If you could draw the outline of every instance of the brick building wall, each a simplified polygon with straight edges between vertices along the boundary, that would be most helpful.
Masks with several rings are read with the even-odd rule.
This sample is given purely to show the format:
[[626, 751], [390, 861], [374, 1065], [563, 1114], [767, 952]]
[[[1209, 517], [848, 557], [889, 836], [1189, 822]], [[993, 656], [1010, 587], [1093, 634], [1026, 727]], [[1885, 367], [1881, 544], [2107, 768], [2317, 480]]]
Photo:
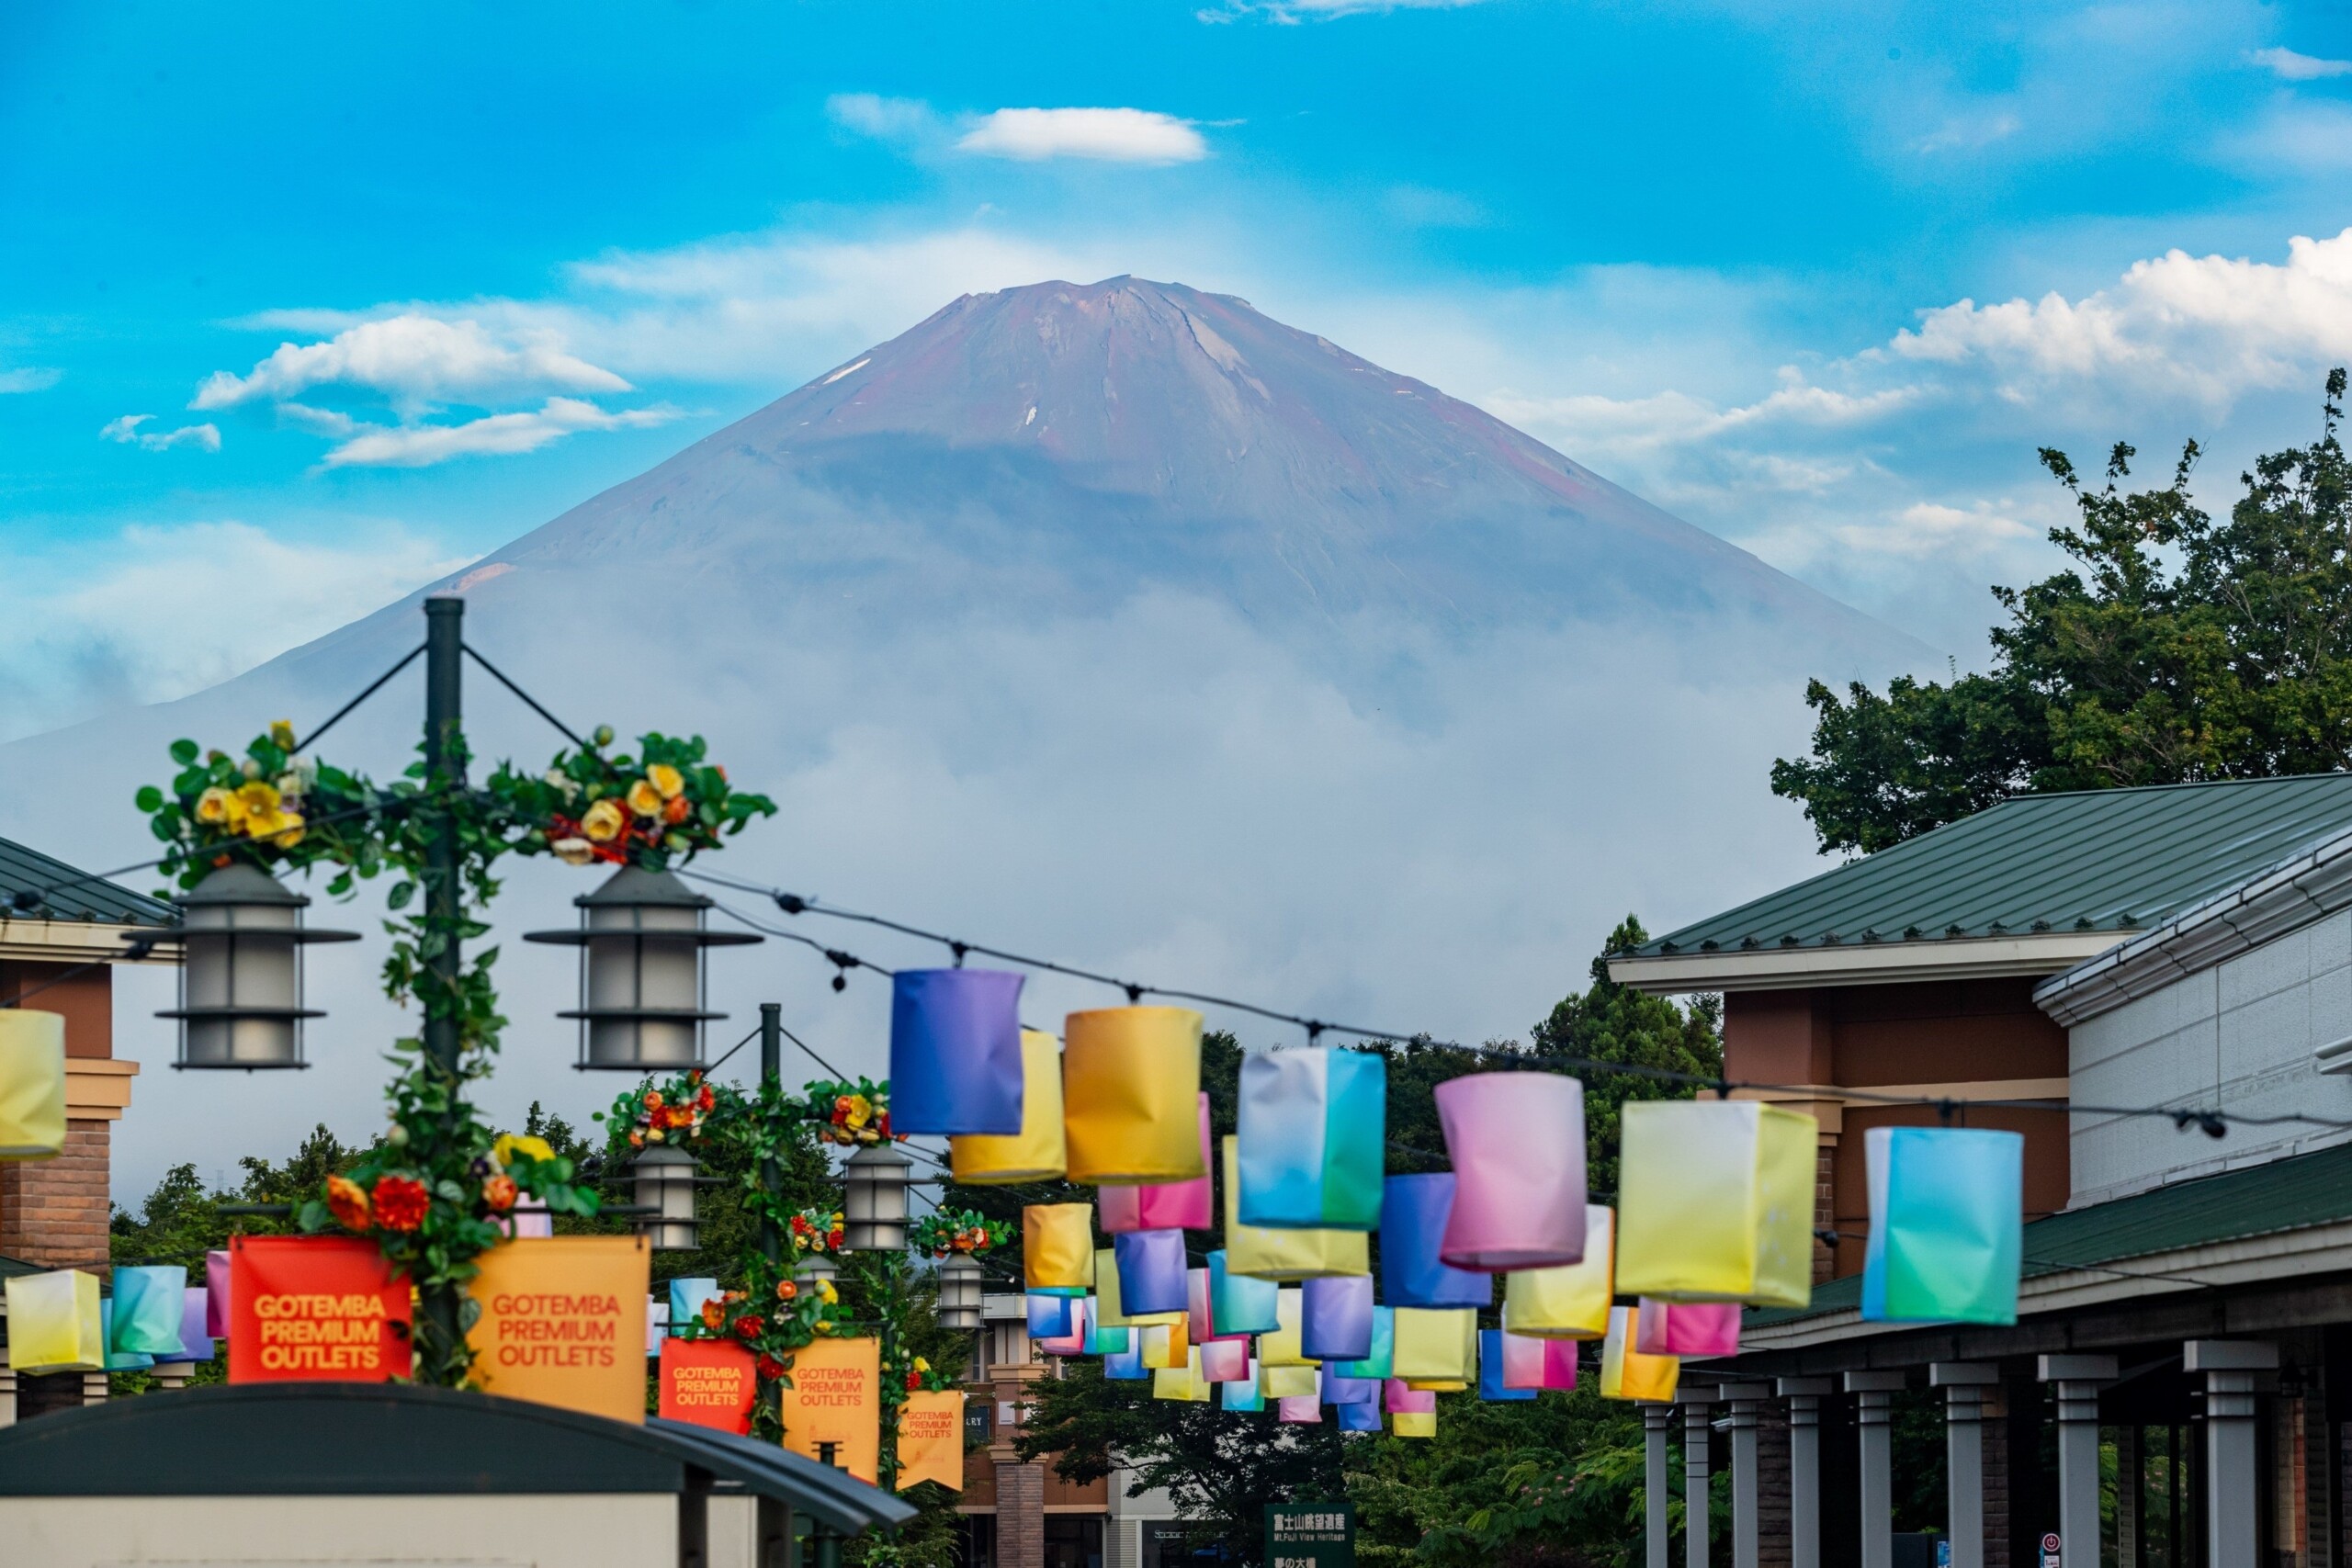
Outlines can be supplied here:
[[108, 1251], [110, 1127], [108, 1121], [70, 1119], [64, 1151], [55, 1158], [0, 1164], [0, 1254], [45, 1267], [85, 1269], [106, 1276]]
[[1045, 1467], [1042, 1462], [1020, 1463], [1001, 1461], [996, 1464], [997, 1532], [997, 1568], [1044, 1568], [1044, 1523]]

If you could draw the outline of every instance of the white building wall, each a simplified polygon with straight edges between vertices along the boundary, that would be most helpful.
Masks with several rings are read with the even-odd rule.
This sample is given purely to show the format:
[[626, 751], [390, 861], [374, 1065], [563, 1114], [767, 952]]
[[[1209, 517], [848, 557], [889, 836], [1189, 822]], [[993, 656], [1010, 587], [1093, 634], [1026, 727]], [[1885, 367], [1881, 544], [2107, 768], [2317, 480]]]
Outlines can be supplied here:
[[[2352, 909], [2324, 917], [2074, 1026], [2070, 1032], [2071, 1096], [2075, 1104], [2211, 1108], [2249, 1114], [2305, 1113], [2352, 1120], [2352, 1075], [2321, 1075], [2312, 1055], [2315, 1048], [2352, 1037]], [[2079, 1207], [2165, 1184], [2346, 1141], [2352, 1134], [2296, 1123], [2267, 1127], [2233, 1123], [2222, 1141], [2159, 1118], [2124, 1118], [2079, 1111], [2073, 1116], [2070, 1146], [2073, 1206]]]

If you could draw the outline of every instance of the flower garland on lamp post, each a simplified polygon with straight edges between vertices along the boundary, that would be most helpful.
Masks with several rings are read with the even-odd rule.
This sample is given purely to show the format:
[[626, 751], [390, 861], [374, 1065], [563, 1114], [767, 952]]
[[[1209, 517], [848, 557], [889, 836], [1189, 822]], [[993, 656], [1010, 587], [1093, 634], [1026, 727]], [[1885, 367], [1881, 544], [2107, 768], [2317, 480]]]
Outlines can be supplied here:
[[643, 735], [636, 756], [609, 754], [610, 728], [534, 772], [502, 764], [482, 788], [469, 787], [458, 703], [460, 600], [427, 600], [427, 726], [420, 761], [390, 786], [297, 753], [292, 727], [279, 721], [236, 757], [182, 739], [170, 748], [177, 770], [168, 787], [144, 786], [135, 801], [166, 850], [159, 869], [185, 893], [223, 868], [250, 865], [266, 874], [332, 867], [326, 892], [340, 899], [388, 872], [390, 950], [381, 972], [387, 997], [422, 1011], [420, 1033], [393, 1043], [389, 1129], [348, 1174], [333, 1178], [297, 1214], [306, 1233], [334, 1227], [370, 1237], [421, 1294], [413, 1359], [417, 1382], [458, 1387], [469, 1381], [472, 1354], [466, 1337], [480, 1312], [464, 1292], [481, 1255], [504, 1238], [501, 1220], [526, 1194], [554, 1213], [594, 1216], [598, 1197], [542, 1139], [496, 1136], [470, 1105], [466, 1087], [490, 1075], [505, 1024], [490, 973], [497, 949], [465, 946], [491, 931], [481, 916], [500, 890], [492, 869], [508, 853], [662, 870], [711, 850], [775, 806], [765, 797], [731, 789], [721, 768], [706, 763], [704, 741]]

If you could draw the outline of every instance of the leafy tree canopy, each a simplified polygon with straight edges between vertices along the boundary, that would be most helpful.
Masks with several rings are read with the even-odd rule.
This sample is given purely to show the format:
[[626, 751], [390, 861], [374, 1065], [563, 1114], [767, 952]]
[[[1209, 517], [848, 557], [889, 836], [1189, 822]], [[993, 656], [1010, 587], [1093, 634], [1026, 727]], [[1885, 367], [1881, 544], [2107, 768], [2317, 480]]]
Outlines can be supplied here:
[[2086, 485], [2065, 453], [2044, 447], [2040, 460], [2073, 498], [2078, 520], [2049, 535], [2075, 565], [2027, 588], [1992, 590], [2007, 621], [1991, 629], [1992, 668], [1940, 683], [1900, 676], [1883, 694], [1856, 682], [1843, 697], [1817, 680], [1805, 692], [1816, 719], [1810, 757], [1774, 762], [1773, 792], [1802, 801], [1824, 851], [1878, 851], [2018, 794], [2337, 771], [2352, 761], [2352, 478], [2337, 432], [2346, 381], [2341, 367], [2327, 378], [2320, 439], [2258, 458], [2227, 519], [2217, 521], [2193, 503], [2187, 488], [2200, 450], [2190, 441], [2164, 488], [2125, 491], [2134, 448], [2117, 444], [2101, 484]]

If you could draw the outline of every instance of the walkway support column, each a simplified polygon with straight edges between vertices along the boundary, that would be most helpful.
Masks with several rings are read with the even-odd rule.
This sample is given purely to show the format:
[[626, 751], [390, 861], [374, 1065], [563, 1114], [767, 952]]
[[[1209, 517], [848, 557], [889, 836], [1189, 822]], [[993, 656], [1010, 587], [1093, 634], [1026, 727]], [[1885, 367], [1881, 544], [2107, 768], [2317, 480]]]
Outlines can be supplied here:
[[1788, 1401], [1790, 1430], [1790, 1517], [1791, 1568], [1820, 1568], [1820, 1438], [1821, 1399], [1836, 1392], [1833, 1381], [1826, 1378], [1791, 1378], [1778, 1380], [1778, 1393]]
[[2040, 1356], [2038, 1367], [2040, 1381], [2055, 1384], [2059, 1483], [2060, 1568], [2100, 1568], [2100, 1485], [2098, 1443], [2098, 1396], [2101, 1386], [2118, 1377], [2118, 1361], [2113, 1356], [2067, 1354]]
[[1906, 1386], [1907, 1375], [1901, 1371], [1872, 1371], [1844, 1373], [1845, 1391], [1856, 1395], [1860, 1478], [1860, 1568], [1893, 1568], [1891, 1460], [1892, 1394]]
[[1677, 1397], [1683, 1413], [1684, 1430], [1686, 1536], [1685, 1568], [1708, 1568], [1711, 1526], [1710, 1494], [1710, 1447], [1714, 1391], [1709, 1387], [1681, 1389]]
[[1731, 1454], [1733, 1506], [1733, 1568], [1760, 1568], [1760, 1503], [1758, 1436], [1758, 1427], [1763, 1402], [1772, 1394], [1771, 1385], [1762, 1382], [1745, 1382], [1718, 1385], [1715, 1394], [1728, 1404]]
[[2255, 1568], [2257, 1541], [2257, 1461], [2255, 1383], [2257, 1372], [2275, 1371], [2280, 1363], [2277, 1345], [2267, 1342], [2192, 1339], [2184, 1346], [2184, 1371], [2205, 1377], [2207, 1568]]
[[1951, 1568], [1984, 1568], [1984, 1506], [1982, 1404], [1985, 1389], [1999, 1382], [1998, 1368], [1986, 1363], [1939, 1362], [1930, 1365], [1930, 1386], [1943, 1389], [1946, 1396], [1948, 1461], [1948, 1517]]
[[1645, 1422], [1645, 1510], [1646, 1536], [1645, 1568], [1671, 1568], [1669, 1518], [1670, 1491], [1668, 1436], [1672, 1424], [1673, 1407], [1668, 1404], [1645, 1402], [1640, 1405]]

